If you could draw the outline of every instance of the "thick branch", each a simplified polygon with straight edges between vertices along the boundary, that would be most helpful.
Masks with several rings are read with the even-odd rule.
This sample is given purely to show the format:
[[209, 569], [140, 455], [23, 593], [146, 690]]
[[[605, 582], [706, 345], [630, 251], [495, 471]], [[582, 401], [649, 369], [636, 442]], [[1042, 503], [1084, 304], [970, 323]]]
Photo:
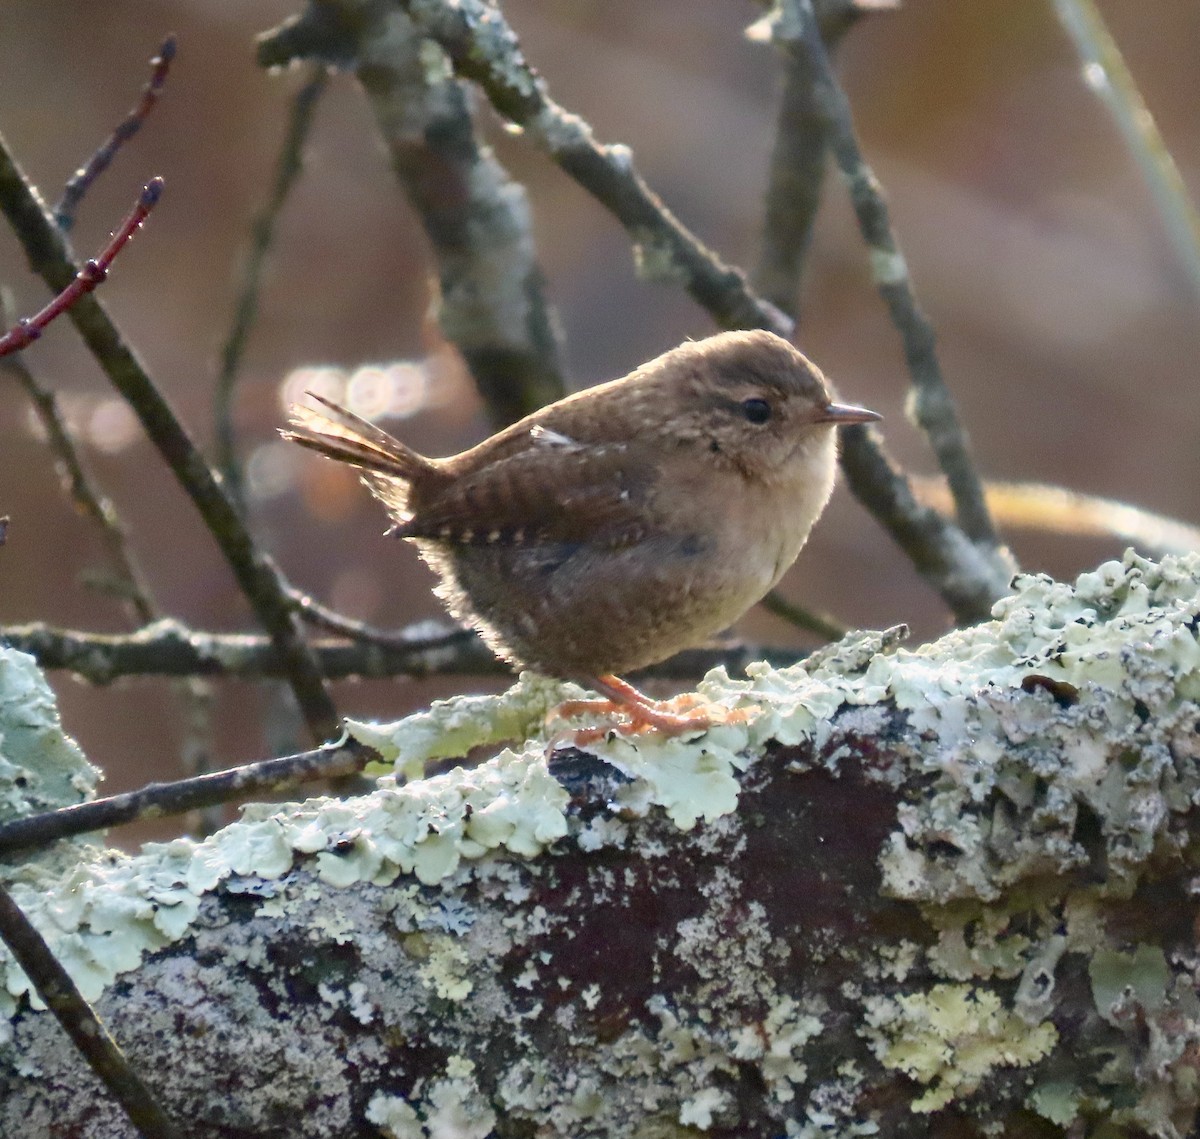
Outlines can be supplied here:
[[[989, 622], [909, 653], [878, 633], [852, 636], [799, 668], [701, 684], [701, 694], [739, 712], [698, 738], [601, 741], [587, 755], [532, 736], [521, 751], [398, 787], [391, 779], [361, 799], [258, 806], [204, 843], [159, 844], [131, 858], [96, 856], [56, 878], [35, 866], [13, 891], [134, 1056], [163, 1075], [161, 1095], [197, 1139], [233, 1135], [344, 1139], [372, 1133], [589, 1139], [620, 1135], [975, 1135], [1192, 1134], [1200, 1101], [1193, 1075], [1200, 1046], [1195, 940], [1200, 691], [1200, 557], [1151, 563], [1130, 555], [1068, 585], [1026, 577]], [[130, 1133], [45, 1017], [26, 1003], [27, 982], [1, 959], [0, 980], [20, 1004], [9, 1020], [19, 1064], [0, 1069], [0, 1130], [17, 1135], [66, 1128], [83, 1139], [125, 1139]], [[526, 679], [500, 698], [458, 698], [392, 726], [355, 726], [405, 766], [538, 729], [558, 687]]]

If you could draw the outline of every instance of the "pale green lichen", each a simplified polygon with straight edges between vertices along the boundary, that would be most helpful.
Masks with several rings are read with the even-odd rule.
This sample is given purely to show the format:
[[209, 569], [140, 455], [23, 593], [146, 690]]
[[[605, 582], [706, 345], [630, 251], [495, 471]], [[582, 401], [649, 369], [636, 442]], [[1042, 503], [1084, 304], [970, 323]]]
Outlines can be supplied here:
[[88, 763], [74, 741], [64, 733], [52, 690], [31, 656], [0, 645], [0, 822], [77, 803], [93, 796], [100, 772]]
[[[202, 896], [233, 875], [277, 880], [303, 855], [314, 855], [318, 876], [338, 887], [367, 880], [381, 886], [411, 872], [421, 882], [438, 882], [455, 871], [462, 859], [474, 859], [497, 847], [528, 858], [566, 834], [566, 792], [545, 768], [507, 751], [478, 768], [454, 770], [402, 789], [386, 776], [377, 791], [354, 800], [318, 799], [294, 805], [262, 804], [246, 808], [243, 820], [199, 842], [181, 838], [165, 844], [148, 844], [137, 857], [110, 852], [102, 859], [78, 865], [57, 886], [14, 884], [14, 897], [47, 938], [88, 999], [95, 999], [116, 976], [137, 966], [143, 955], [181, 937], [195, 919]], [[0, 951], [0, 970], [11, 998], [29, 992], [26, 978], [5, 951]]]
[[714, 1114], [720, 1111], [729, 1101], [729, 1094], [721, 1088], [707, 1087], [700, 1090], [681, 1104], [678, 1117], [681, 1124], [703, 1130], [708, 1130], [712, 1127]]
[[461, 1056], [452, 1056], [447, 1060], [443, 1078], [417, 1082], [408, 1098], [377, 1092], [369, 1102], [365, 1113], [368, 1121], [378, 1126], [387, 1139], [484, 1139], [491, 1134], [496, 1123], [496, 1116], [478, 1086], [473, 1061]]
[[[920, 773], [922, 791], [901, 801], [896, 826], [878, 856], [886, 891], [921, 908], [936, 942], [927, 950], [910, 941], [881, 948], [840, 995], [867, 1010], [862, 1029], [880, 1063], [925, 1085], [913, 1108], [925, 1113], [969, 1094], [994, 1071], [1033, 1065], [1053, 1048], [1054, 977], [1065, 954], [1086, 954], [1097, 1010], [1117, 1029], [1130, 1008], [1151, 1018], [1156, 1035], [1144, 1070], [1173, 1070], [1192, 1037], [1157, 1027], [1200, 1011], [1160, 947], [1107, 945], [1101, 892], [1128, 897], [1171, 819], [1200, 795], [1190, 764], [1200, 762], [1193, 703], [1200, 691], [1200, 558], [1166, 560], [1160, 567], [1131, 555], [1067, 586], [1025, 577], [987, 623], [921, 649], [897, 649], [897, 634], [858, 634], [790, 669], [751, 668], [743, 681], [715, 671], [699, 686], [702, 697], [737, 714], [697, 737], [606, 739], [591, 748], [629, 778], [613, 791], [610, 816], [569, 822], [567, 793], [547, 768], [550, 709], [579, 690], [527, 676], [501, 697], [459, 697], [395, 725], [350, 725], [395, 764], [396, 773], [364, 798], [247, 807], [242, 821], [200, 843], [183, 840], [84, 864], [60, 883], [27, 888], [19, 897], [90, 996], [192, 927], [203, 895], [224, 883], [280, 880], [303, 858], [325, 886], [391, 885], [395, 927], [423, 988], [442, 1002], [480, 1001], [480, 961], [569, 920], [538, 905], [522, 909], [517, 926], [477, 938], [480, 913], [455, 892], [485, 871], [492, 895], [521, 905], [531, 889], [489, 851], [531, 858], [569, 833], [582, 853], [640, 842], [636, 817], [652, 814], [712, 842], [736, 824], [742, 777], [770, 740], [800, 746], [792, 771], [819, 764], [836, 773], [846, 749], [824, 747], [840, 731], [890, 738], [868, 780], [903, 789]], [[624, 1032], [566, 1099], [534, 1056], [513, 1062], [496, 1080], [495, 1103], [545, 1119], [565, 1135], [603, 1099], [604, 1079], [633, 1080], [661, 1064], [645, 1093], [650, 1135], [725, 1124], [725, 1088], [747, 1062], [755, 1063], [774, 1103], [788, 1105], [790, 1135], [871, 1134], [871, 1120], [853, 1120], [862, 1074], [857, 1070], [812, 1086], [807, 1048], [818, 1048], [825, 1007], [777, 990], [768, 965], [793, 951], [770, 938], [765, 914], [729, 910], [743, 889], [732, 865], [714, 876], [700, 912], [671, 930], [672, 952], [696, 972], [696, 991], [676, 1005], [654, 996], [645, 1007], [658, 1023]], [[471, 1081], [449, 1072], [404, 1096], [372, 1100], [377, 1124], [397, 1135], [429, 1136], [471, 1098]], [[529, 957], [514, 986], [523, 995], [559, 981], [565, 998], [555, 1015], [565, 1028], [586, 1021], [605, 999], [604, 985], [582, 987], [571, 1001], [552, 960]], [[1047, 884], [1091, 858], [1072, 835], [1079, 803], [1102, 820], [1106, 881], [1051, 896]], [[1029, 1095], [1033, 1108], [1055, 1123], [1104, 1100], [1043, 1079]], [[526, 741], [477, 767], [418, 779], [427, 762], [509, 739]], [[1153, 1130], [1167, 1093], [1153, 1089], [1121, 1118]], [[351, 1007], [359, 1020], [376, 1015], [370, 994], [325, 987], [321, 1000]], [[354, 939], [354, 925], [330, 911], [320, 931], [335, 942]], [[18, 969], [3, 963], [7, 1012], [27, 989]], [[1143, 702], [1172, 746], [1145, 745]], [[1095, 1077], [1118, 1085], [1134, 1061], [1122, 1054]], [[881, 995], [927, 970], [942, 982], [897, 995]], [[667, 852], [670, 844], [656, 839], [639, 850], [649, 860]], [[267, 897], [258, 913], [283, 912], [283, 899]], [[421, 898], [421, 887], [439, 887], [437, 903]], [[748, 1024], [744, 1007], [764, 1010]]]
[[387, 1139], [427, 1139], [428, 1133], [415, 1110], [403, 1097], [377, 1092], [368, 1103], [365, 1113], [367, 1121], [376, 1125]]
[[1082, 1094], [1073, 1082], [1064, 1080], [1046, 1082], [1033, 1090], [1029, 1097], [1029, 1104], [1039, 1115], [1061, 1127], [1067, 1128], [1077, 1117], [1083, 1098]]
[[385, 763], [395, 763], [397, 773], [411, 779], [423, 776], [428, 762], [461, 756], [477, 746], [535, 738], [543, 731], [547, 715], [559, 702], [585, 695], [581, 689], [526, 672], [504, 693], [494, 696], [462, 696], [434, 702], [428, 711], [415, 713], [394, 724], [382, 724], [347, 720], [346, 725], [351, 735], [379, 752]]
[[1029, 1066], [1048, 1054], [1057, 1042], [1057, 1031], [1051, 1023], [1028, 1026], [991, 991], [963, 985], [937, 985], [929, 990], [891, 997], [867, 997], [864, 1033], [881, 1063], [927, 1086], [928, 1090], [912, 1102], [913, 1111], [924, 1113], [943, 1107], [959, 1095], [972, 1092], [986, 1075], [996, 1068]]
[[1102, 946], [1091, 956], [1089, 971], [1096, 1008], [1104, 1018], [1118, 1024], [1120, 1010], [1136, 1005], [1147, 1013], [1159, 1013], [1165, 1004], [1171, 979], [1171, 973], [1162, 950], [1156, 946], [1140, 945], [1132, 953], [1125, 953]]
[[730, 1054], [736, 1059], [757, 1061], [770, 1092], [779, 1102], [789, 1102], [795, 1098], [795, 1089], [807, 1079], [807, 1067], [798, 1057], [808, 1041], [818, 1038], [823, 1026], [819, 1016], [799, 1012], [797, 1002], [789, 997], [781, 997], [773, 1003], [765, 1021], [760, 1024], [746, 1026], [735, 1035]]
[[426, 960], [418, 970], [418, 976], [441, 998], [460, 1002], [469, 995], [473, 986], [469, 978], [470, 957], [460, 941], [449, 935], [432, 936], [428, 935], [412, 935], [406, 942], [406, 948], [412, 953], [411, 944], [413, 939], [419, 937], [424, 940], [420, 953]]

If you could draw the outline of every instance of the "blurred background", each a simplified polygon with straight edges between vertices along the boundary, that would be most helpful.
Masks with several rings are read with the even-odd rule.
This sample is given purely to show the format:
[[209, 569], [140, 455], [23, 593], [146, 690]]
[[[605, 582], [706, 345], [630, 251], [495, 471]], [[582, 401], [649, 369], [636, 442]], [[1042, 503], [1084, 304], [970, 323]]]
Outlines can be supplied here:
[[[1199, 302], [1108, 113], [1081, 81], [1079, 63], [1047, 0], [908, 0], [902, 9], [858, 25], [838, 56], [866, 153], [884, 184], [921, 301], [938, 331], [942, 363], [987, 478], [1051, 482], [1200, 523]], [[107, 0], [0, 0], [0, 130], [48, 201], [134, 103], [163, 35], [177, 32], [180, 48], [160, 107], [83, 203], [73, 237], [81, 257], [98, 249], [150, 175], [166, 177], [166, 196], [103, 287], [103, 299], [193, 434], [212, 453], [212, 391], [252, 219], [264, 203], [300, 71], [269, 75], [254, 65], [254, 37], [297, 10], [287, 0]], [[442, 455], [479, 441], [489, 429], [468, 377], [443, 355], [429, 368], [429, 263], [424, 235], [396, 185], [363, 95], [350, 76], [335, 76], [319, 108], [303, 176], [281, 217], [235, 407], [255, 531], [293, 582], [350, 615], [390, 627], [441, 614], [414, 552], [382, 537], [384, 514], [347, 471], [276, 440], [286, 396], [319, 375], [357, 382], [391, 410], [381, 424], [421, 450]], [[591, 121], [600, 140], [630, 144], [646, 178], [684, 222], [729, 261], [754, 266], [780, 80], [775, 54], [742, 36], [760, 9], [743, 0], [505, 0], [504, 8], [557, 101]], [[682, 340], [715, 331], [706, 315], [677, 288], [637, 280], [624, 231], [540, 153], [487, 121], [501, 161], [528, 187], [550, 296], [565, 329], [570, 380], [577, 387], [614, 377]], [[251, 629], [249, 612], [192, 507], [64, 320], [24, 355], [30, 368], [60, 395], [102, 485], [116, 502], [161, 609], [198, 629]], [[66, 502], [17, 384], [0, 372], [0, 511], [13, 519], [0, 558], [0, 625], [32, 621], [114, 633], [129, 629], [123, 610], [84, 581], [105, 559], [97, 533]], [[809, 264], [798, 342], [850, 400], [883, 411], [888, 447], [911, 471], [933, 472], [929, 453], [902, 413], [908, 377], [839, 181], [830, 178]], [[843, 488], [782, 587], [789, 597], [855, 626], [911, 625], [920, 640], [946, 629], [949, 615], [888, 538]], [[1199, 186], [1200, 6], [1189, 0], [1104, 0], [1101, 7], [1192, 192]], [[180, 703], [170, 684], [144, 679], [97, 689], [54, 675], [65, 724], [116, 792], [179, 773]], [[213, 756], [224, 767], [305, 743], [267, 732], [275, 696], [254, 684], [216, 683]], [[334, 692], [343, 714], [390, 719], [452, 691], [496, 689], [500, 677], [339, 684]], [[1068, 578], [1121, 551], [1122, 543], [1017, 532], [1007, 535], [1023, 568]], [[0, 279], [28, 315], [48, 299], [7, 229], [0, 231]], [[737, 630], [760, 643], [804, 644], [803, 636], [760, 609]], [[175, 834], [173, 822], [140, 833]]]

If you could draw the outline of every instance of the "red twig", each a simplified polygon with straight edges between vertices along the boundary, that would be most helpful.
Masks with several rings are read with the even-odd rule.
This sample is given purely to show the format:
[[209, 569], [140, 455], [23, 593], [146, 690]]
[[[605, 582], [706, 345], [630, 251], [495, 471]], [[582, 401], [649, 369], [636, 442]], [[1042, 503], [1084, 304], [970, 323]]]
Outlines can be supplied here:
[[9, 332], [0, 337], [0, 357], [22, 350], [39, 337], [44, 328], [69, 308], [83, 295], [92, 291], [106, 278], [109, 267], [117, 255], [141, 225], [160, 198], [164, 185], [162, 177], [154, 177], [143, 189], [135, 206], [98, 256], [86, 262], [72, 282], [35, 316], [21, 319]]
[[63, 196], [53, 210], [56, 224], [66, 233], [74, 224], [74, 215], [79, 203], [97, 177], [107, 168], [122, 146], [135, 135], [156, 104], [165, 84], [170, 65], [176, 53], [177, 44], [174, 35], [168, 35], [156, 55], [151, 61], [152, 72], [137, 104], [117, 127], [109, 138], [93, 155], [89, 162], [75, 173], [65, 186]]

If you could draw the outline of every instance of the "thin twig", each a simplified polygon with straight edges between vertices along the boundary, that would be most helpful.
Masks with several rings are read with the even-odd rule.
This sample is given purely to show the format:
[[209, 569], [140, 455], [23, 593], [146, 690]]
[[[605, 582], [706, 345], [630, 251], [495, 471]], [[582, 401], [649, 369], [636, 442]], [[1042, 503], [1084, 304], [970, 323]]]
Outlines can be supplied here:
[[53, 954], [41, 935], [20, 909], [5, 886], [0, 883], [0, 935], [41, 999], [56, 1018], [93, 1071], [120, 1104], [143, 1139], [182, 1139], [184, 1133], [174, 1125], [148, 1087], [130, 1065], [119, 1046], [82, 996], [70, 976]]
[[111, 499], [97, 486], [61, 412], [55, 394], [43, 386], [29, 369], [22, 354], [15, 353], [0, 360], [0, 368], [10, 373], [25, 392], [43, 429], [61, 475], [64, 490], [78, 511], [96, 524], [119, 583], [118, 593], [136, 624], [147, 624], [158, 616], [150, 597], [144, 577], [128, 544], [126, 535]]
[[[134, 554], [112, 500], [99, 488], [62, 414], [55, 394], [41, 384], [26, 364], [23, 352], [0, 358], [0, 368], [10, 372], [25, 391], [40, 422], [62, 478], [63, 489], [78, 511], [97, 525], [115, 577], [105, 576], [102, 588], [115, 595], [126, 606], [135, 626], [145, 626], [161, 615]], [[187, 678], [177, 684], [185, 727], [181, 752], [186, 770], [193, 774], [208, 770], [206, 760], [211, 751], [211, 714], [212, 694], [207, 683], [197, 678]], [[201, 820], [197, 829], [211, 831], [218, 820], [212, 818]], [[7, 308], [7, 298], [0, 296], [0, 308]]]
[[[262, 635], [215, 633], [191, 630], [173, 620], [160, 620], [132, 634], [105, 634], [62, 629], [39, 622], [0, 627], [0, 642], [34, 656], [43, 669], [68, 671], [90, 683], [103, 684], [134, 676], [258, 679], [281, 677], [286, 670], [272, 642]], [[510, 673], [473, 632], [457, 628], [427, 636], [419, 625], [405, 641], [400, 633], [384, 643], [318, 640], [310, 645], [329, 679], [411, 677], [439, 675], [506, 675]], [[802, 654], [794, 650], [775, 650], [741, 644], [733, 647], [692, 649], [646, 671], [645, 675], [677, 679], [696, 679], [713, 667], [722, 666], [732, 673], [742, 670], [748, 662], [766, 657], [776, 663], [794, 663]]]
[[46, 327], [55, 319], [72, 308], [82, 297], [97, 288], [106, 278], [111, 263], [143, 223], [160, 198], [164, 185], [162, 177], [156, 177], [145, 185], [136, 204], [97, 257], [88, 261], [41, 311], [31, 318], [21, 318], [7, 333], [0, 337], [0, 357], [22, 350], [39, 338]]
[[138, 103], [84, 167], [78, 170], [66, 184], [63, 195], [53, 211], [55, 222], [64, 233], [70, 230], [74, 223], [74, 216], [80, 202], [92, 184], [114, 159], [120, 148], [136, 134], [157, 103], [165, 84], [170, 65], [176, 53], [177, 44], [174, 36], [170, 35], [163, 42], [157, 55], [151, 61], [151, 75], [143, 90]]
[[834, 74], [811, 0], [779, 0], [773, 19], [773, 39], [784, 51], [802, 56], [813, 77], [815, 102], [828, 123], [829, 141], [836, 162], [846, 181], [863, 239], [867, 244], [876, 283], [903, 341], [906, 360], [912, 377], [911, 411], [918, 425], [924, 430], [951, 488], [959, 525], [970, 540], [994, 551], [999, 543], [965, 433], [936, 355], [934, 330], [917, 302], [905, 259], [892, 229], [887, 205], [878, 180], [863, 156], [854, 128], [850, 105]]
[[818, 613], [813, 612], [793, 602], [781, 594], [776, 588], [764, 595], [760, 603], [767, 611], [798, 628], [812, 633], [828, 641], [837, 641], [847, 634], [848, 627]]
[[[597, 144], [587, 123], [551, 100], [544, 81], [524, 60], [516, 37], [495, 5], [476, 0], [398, 0], [423, 33], [443, 46], [458, 73], [479, 83], [497, 110], [507, 119], [524, 128], [561, 168], [615, 215], [631, 235], [644, 270], [676, 280], [725, 328], [762, 327], [787, 335], [791, 322], [775, 307], [752, 293], [742, 272], [724, 264], [668, 211], [638, 175], [627, 147]], [[893, 465], [870, 430], [858, 428], [845, 431], [842, 461], [852, 490], [894, 538], [963, 623], [986, 618], [994, 601], [1006, 593], [1012, 570], [1005, 557], [985, 542], [981, 549], [950, 522], [917, 503], [903, 473]]]
[[[258, 550], [231, 499], [95, 295], [83, 295], [66, 311], [104, 372], [137, 415], [146, 432], [193, 501], [230, 566], [242, 590], [288, 667], [287, 677], [309, 729], [317, 743], [329, 738], [337, 731], [338, 717], [322, 679], [316, 658], [307, 647], [285, 590], [286, 584], [272, 562]], [[32, 268], [53, 290], [64, 290], [78, 274], [62, 235], [18, 167], [4, 140], [0, 137], [0, 207], [23, 246]]]
[[368, 763], [381, 761], [377, 752], [350, 737], [342, 743], [327, 745], [316, 750], [164, 784], [150, 784], [135, 791], [0, 823], [0, 853], [7, 853], [150, 818], [157, 819], [265, 794], [286, 792], [308, 783], [341, 778], [361, 772]]
[[320, 98], [327, 85], [327, 70], [322, 66], [317, 68], [297, 93], [293, 101], [284, 140], [277, 160], [274, 181], [267, 202], [252, 223], [248, 250], [241, 275], [231, 328], [221, 352], [221, 365], [214, 391], [214, 425], [216, 462], [235, 500], [242, 506], [243, 476], [237, 453], [232, 410], [234, 392], [245, 348], [258, 315], [263, 270], [274, 236], [276, 225], [288, 196], [303, 168], [303, 153]]
[[1083, 63], [1083, 79], [1108, 107], [1149, 188], [1172, 245], [1195, 286], [1200, 291], [1200, 217], [1176, 165], [1139, 90], [1135, 80], [1093, 0], [1054, 0], [1055, 10]]
[[299, 590], [292, 589], [289, 595], [300, 616], [312, 625], [353, 641], [366, 645], [377, 645], [411, 650], [419, 642], [431, 644], [440, 643], [443, 637], [469, 635], [466, 630], [457, 629], [444, 633], [440, 631], [432, 637], [424, 637], [416, 634], [412, 628], [386, 629], [341, 614]]
[[[302, 58], [350, 60], [370, 104], [400, 184], [423, 224], [437, 265], [439, 288], [435, 311], [443, 333], [458, 348], [477, 385], [494, 429], [502, 428], [565, 394], [558, 322], [545, 294], [545, 280], [536, 258], [531, 213], [524, 187], [514, 181], [476, 131], [468, 92], [446, 67], [433, 66], [409, 18], [394, 8], [345, 4], [313, 4], [302, 17], [259, 39], [259, 60], [267, 67]], [[331, 28], [330, 11], [343, 8], [362, 17]]]
[[1168, 148], [1128, 66], [1093, 0], [1055, 0], [1055, 11], [1084, 63], [1084, 81], [1101, 99], [1110, 112], [1152, 195], [1170, 242], [1194, 286], [1200, 291], [1200, 216]]
[[[786, 54], [783, 89], [778, 113], [765, 202], [762, 247], [753, 282], [763, 296], [793, 318], [797, 317], [802, 273], [820, 200], [828, 149], [829, 124], [815, 102], [814, 75], [807, 57], [800, 53]], [[817, 9], [823, 38], [832, 53], [844, 35], [865, 15], [897, 9], [900, 0], [822, 0]], [[747, 34], [753, 40], [770, 39], [770, 22], [754, 24]]]

